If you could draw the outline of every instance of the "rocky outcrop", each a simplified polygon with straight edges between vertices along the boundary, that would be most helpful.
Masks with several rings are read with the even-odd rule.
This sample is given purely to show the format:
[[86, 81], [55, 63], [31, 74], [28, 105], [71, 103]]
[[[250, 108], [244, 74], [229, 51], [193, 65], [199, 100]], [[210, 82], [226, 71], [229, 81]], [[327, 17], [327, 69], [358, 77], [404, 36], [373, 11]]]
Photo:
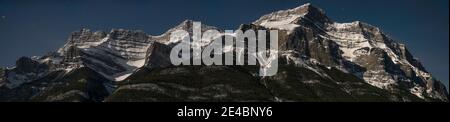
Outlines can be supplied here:
[[170, 60], [170, 53], [172, 48], [169, 46], [158, 42], [154, 42], [150, 47], [148, 50], [147, 54], [147, 58], [145, 64], [146, 67], [151, 68], [162, 68], [167, 67], [172, 65], [172, 64]]
[[6, 76], [5, 78], [6, 74], [6, 70], [0, 67], [0, 87], [4, 85], [5, 84]]
[[6, 86], [9, 88], [14, 88], [20, 86], [21, 84], [30, 82], [36, 80], [45, 76], [50, 71], [49, 69], [49, 65], [45, 64], [27, 57], [21, 57], [20, 59], [16, 61], [16, 67], [12, 69], [5, 72], [4, 72], [6, 79]]

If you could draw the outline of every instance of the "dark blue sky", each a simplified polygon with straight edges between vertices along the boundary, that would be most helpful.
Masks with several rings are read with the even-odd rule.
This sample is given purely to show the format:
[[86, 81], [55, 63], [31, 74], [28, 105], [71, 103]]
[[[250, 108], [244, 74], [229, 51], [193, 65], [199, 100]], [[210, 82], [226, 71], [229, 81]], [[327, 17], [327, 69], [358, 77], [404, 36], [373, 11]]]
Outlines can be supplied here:
[[142, 30], [151, 35], [158, 35], [186, 19], [199, 20], [206, 24], [215, 26], [225, 29], [235, 29], [242, 23], [250, 23], [263, 15], [277, 10], [293, 8], [308, 2], [325, 10], [328, 16], [337, 22], [348, 22], [358, 20], [380, 27], [386, 33], [395, 39], [406, 44], [413, 54], [420, 59], [427, 69], [436, 77], [444, 82], [448, 87], [449, 75], [449, 0], [443, 0], [327, 0], [161, 0], [157, 1], [129, 0], [116, 0], [110, 1], [102, 0], [0, 0], [0, 67], [12, 66], [18, 57], [23, 56], [43, 55], [62, 46], [71, 32], [78, 30], [83, 26], [91, 29], [108, 31], [112, 28], [121, 28], [137, 30]]

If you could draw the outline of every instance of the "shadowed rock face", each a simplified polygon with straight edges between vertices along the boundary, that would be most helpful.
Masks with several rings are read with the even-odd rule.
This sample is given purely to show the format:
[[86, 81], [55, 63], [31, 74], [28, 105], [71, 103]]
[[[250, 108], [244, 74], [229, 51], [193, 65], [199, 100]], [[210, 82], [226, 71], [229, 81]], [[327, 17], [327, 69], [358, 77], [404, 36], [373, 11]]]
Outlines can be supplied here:
[[24, 83], [32, 82], [33, 81], [45, 76], [50, 70], [50, 66], [46, 64], [42, 63], [30, 58], [26, 57], [21, 57], [20, 59], [16, 61], [16, 67], [12, 69], [3, 70], [1, 74], [3, 85], [0, 85], [0, 87], [16, 88], [17, 87]]
[[4, 85], [5, 84], [6, 76], [5, 78], [6, 74], [6, 70], [2, 68], [0, 68], [0, 87]]
[[16, 61], [16, 66], [15, 71], [18, 73], [28, 73], [33, 72], [35, 73], [40, 71], [41, 70], [47, 70], [48, 68], [44, 65], [40, 65], [39, 62], [35, 61], [30, 58], [24, 57], [20, 58], [20, 59]]
[[[114, 29], [109, 32], [92, 32], [88, 29], [82, 29], [70, 35], [65, 45], [56, 52], [45, 55], [41, 57], [29, 58], [23, 57], [18, 60], [15, 68], [7, 69], [0, 69], [0, 101], [91, 101], [95, 102], [106, 101], [448, 101], [448, 93], [444, 85], [429, 74], [419, 61], [413, 57], [404, 44], [398, 43], [391, 39], [378, 28], [362, 22], [357, 21], [349, 23], [337, 23], [328, 18], [323, 10], [309, 4], [305, 4], [296, 8], [274, 12], [263, 16], [251, 24], [243, 24], [236, 29], [243, 30], [251, 30], [272, 29], [279, 30], [279, 71], [275, 76], [267, 77], [259, 77], [258, 72], [259, 66], [172, 66], [169, 57], [172, 47], [180, 42], [180, 40], [170, 40], [170, 34], [179, 29], [185, 30], [192, 36], [193, 20], [186, 20], [159, 36], [148, 35], [141, 31]], [[201, 25], [203, 32], [210, 29], [219, 29], [213, 26]]]
[[171, 65], [170, 57], [171, 46], [159, 43], [160, 42], [154, 42], [150, 47], [148, 50], [147, 55], [147, 59], [145, 65], [146, 67], [150, 68], [167, 67]]

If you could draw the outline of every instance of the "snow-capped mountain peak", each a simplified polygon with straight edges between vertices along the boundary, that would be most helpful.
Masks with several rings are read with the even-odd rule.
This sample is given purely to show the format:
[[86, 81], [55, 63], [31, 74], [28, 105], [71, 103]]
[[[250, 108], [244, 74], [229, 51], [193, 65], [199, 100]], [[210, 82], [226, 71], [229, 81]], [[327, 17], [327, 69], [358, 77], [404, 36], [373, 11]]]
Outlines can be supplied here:
[[296, 50], [301, 52], [305, 55], [317, 60], [328, 67], [337, 67], [343, 71], [351, 73], [363, 79], [368, 83], [372, 85], [383, 89], [394, 90], [400, 87], [405, 87], [399, 89], [405, 89], [421, 98], [429, 97], [441, 99], [447, 99], [447, 92], [445, 89], [433, 90], [429, 84], [433, 84], [442, 89], [442, 84], [431, 77], [416, 58], [411, 55], [404, 44], [399, 43], [390, 38], [378, 28], [369, 24], [360, 21], [356, 21], [348, 23], [340, 23], [332, 21], [326, 16], [324, 11], [309, 4], [305, 4], [296, 8], [274, 12], [263, 16], [252, 24], [272, 29], [287, 30], [287, 32], [284, 40], [279, 40], [284, 44], [281, 44], [285, 50]]

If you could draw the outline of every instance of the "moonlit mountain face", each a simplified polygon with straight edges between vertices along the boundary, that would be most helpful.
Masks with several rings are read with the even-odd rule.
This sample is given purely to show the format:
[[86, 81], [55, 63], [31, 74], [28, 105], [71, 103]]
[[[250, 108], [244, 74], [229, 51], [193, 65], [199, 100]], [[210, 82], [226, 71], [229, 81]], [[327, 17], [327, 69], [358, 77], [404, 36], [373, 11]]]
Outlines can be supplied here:
[[[351, 102], [364, 101], [448, 101], [448, 93], [444, 85], [427, 72], [420, 62], [410, 54], [405, 45], [397, 42], [386, 35], [378, 28], [363, 22], [338, 23], [327, 17], [324, 11], [309, 4], [305, 4], [296, 8], [274, 12], [263, 16], [251, 24], [243, 24], [237, 29], [242, 30], [274, 29], [279, 31], [279, 69], [276, 75], [269, 77], [258, 77], [258, 66], [174, 66], [170, 63], [169, 56], [172, 47], [182, 41], [169, 39], [170, 33], [178, 29], [187, 30], [192, 37], [192, 20], [187, 20], [163, 34], [158, 36], [148, 35], [141, 31], [114, 29], [109, 32], [95, 32], [84, 28], [71, 34], [64, 45], [58, 50], [39, 57], [23, 57], [18, 59], [14, 68], [0, 68], [0, 101], [79, 101], [83, 102], [138, 101], [268, 101], [276, 102], [291, 101], [347, 101]], [[202, 31], [210, 29], [219, 29], [212, 26], [202, 25]], [[203, 46], [211, 44], [207, 42]]]

